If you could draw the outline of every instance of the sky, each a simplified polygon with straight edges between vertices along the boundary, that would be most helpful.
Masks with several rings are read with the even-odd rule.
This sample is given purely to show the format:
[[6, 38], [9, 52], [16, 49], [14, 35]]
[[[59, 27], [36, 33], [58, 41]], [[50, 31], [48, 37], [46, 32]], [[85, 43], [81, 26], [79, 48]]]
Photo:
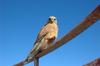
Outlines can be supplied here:
[[[46, 22], [47, 22], [49, 16], [55, 16], [57, 19], [57, 21], [59, 29], [58, 37], [57, 37], [56, 41], [63, 37], [63, 36], [69, 32], [79, 24], [95, 9], [97, 5], [100, 5], [100, 0], [0, 0], [0, 66], [12, 66], [17, 63], [25, 59], [28, 55], [32, 48], [38, 34], [38, 33]], [[100, 19], [98, 22], [93, 25], [88, 29], [72, 40], [66, 44], [57, 49], [49, 54], [41, 58], [40, 59], [40, 66], [81, 66], [90, 62], [100, 57]], [[26, 65], [24, 66], [33, 66], [34, 63], [33, 62]]]

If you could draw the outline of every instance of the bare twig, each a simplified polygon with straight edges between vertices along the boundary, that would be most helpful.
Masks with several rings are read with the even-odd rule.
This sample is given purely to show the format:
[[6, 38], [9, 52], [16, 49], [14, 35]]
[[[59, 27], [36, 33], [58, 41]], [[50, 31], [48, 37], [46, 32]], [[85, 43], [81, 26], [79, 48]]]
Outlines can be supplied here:
[[38, 57], [34, 63], [34, 66], [39, 66], [39, 59]]

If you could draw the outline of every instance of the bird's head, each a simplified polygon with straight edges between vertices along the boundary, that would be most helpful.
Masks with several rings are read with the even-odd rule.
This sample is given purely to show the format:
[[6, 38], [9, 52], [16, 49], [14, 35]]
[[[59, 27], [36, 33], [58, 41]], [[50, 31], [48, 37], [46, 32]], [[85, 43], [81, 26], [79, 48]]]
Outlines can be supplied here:
[[49, 19], [49, 23], [55, 23], [53, 22], [57, 23], [57, 21], [56, 17], [52, 16], [50, 16]]

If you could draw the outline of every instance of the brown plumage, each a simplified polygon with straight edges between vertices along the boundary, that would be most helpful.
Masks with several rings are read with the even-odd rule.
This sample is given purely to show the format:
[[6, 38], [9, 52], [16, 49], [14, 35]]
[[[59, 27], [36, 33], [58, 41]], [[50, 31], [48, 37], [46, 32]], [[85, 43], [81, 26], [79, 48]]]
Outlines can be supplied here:
[[26, 59], [25, 63], [29, 63], [28, 62], [29, 59], [34, 57], [35, 59], [35, 55], [39, 53], [41, 51], [45, 50], [46, 49], [53, 43], [57, 36], [58, 30], [57, 21], [55, 17], [54, 16], [50, 16], [48, 21], [41, 30], [38, 35], [36, 41], [32, 50], [27, 58], [27, 61]]

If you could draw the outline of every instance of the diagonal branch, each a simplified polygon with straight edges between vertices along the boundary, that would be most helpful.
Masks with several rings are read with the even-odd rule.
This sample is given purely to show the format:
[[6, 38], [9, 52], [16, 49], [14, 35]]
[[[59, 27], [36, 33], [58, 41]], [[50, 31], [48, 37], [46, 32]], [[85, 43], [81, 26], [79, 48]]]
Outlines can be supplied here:
[[[37, 55], [36, 57], [39, 58], [51, 52], [60, 47], [74, 38], [84, 31], [95, 23], [100, 19], [100, 4], [92, 13], [91, 12], [89, 16], [87, 16], [87, 17], [84, 21], [72, 30], [62, 38], [59, 40], [53, 45], [47, 49]], [[23, 66], [23, 61], [19, 63], [13, 66]], [[31, 59], [30, 58], [29, 63], [35, 60]]]

